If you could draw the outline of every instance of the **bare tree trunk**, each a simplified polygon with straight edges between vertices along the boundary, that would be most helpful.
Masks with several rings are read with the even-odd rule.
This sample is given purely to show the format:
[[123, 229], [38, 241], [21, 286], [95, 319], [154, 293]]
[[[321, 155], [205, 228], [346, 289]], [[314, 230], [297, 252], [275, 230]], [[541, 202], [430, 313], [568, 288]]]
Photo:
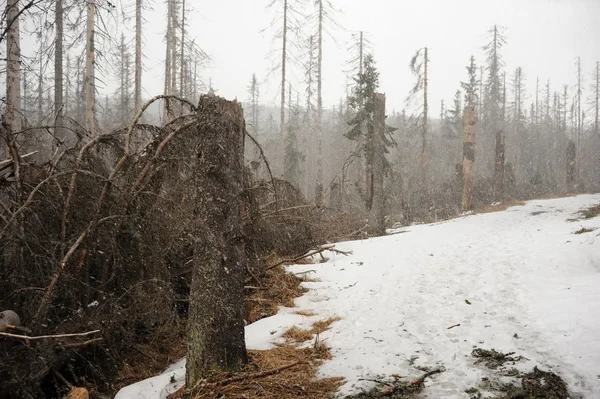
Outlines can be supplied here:
[[280, 116], [280, 136], [281, 148], [282, 160], [285, 153], [285, 93], [286, 71], [287, 47], [287, 29], [288, 23], [287, 19], [288, 13], [288, 0], [284, 0], [283, 28], [282, 37], [282, 50], [281, 73], [281, 93]]
[[[20, 93], [21, 67], [20, 36], [19, 19], [18, 15], [19, 11], [19, 0], [8, 0], [6, 7], [6, 15], [8, 27], [6, 38], [7, 69], [6, 80], [6, 98], [5, 119], [9, 130], [8, 134], [12, 136], [21, 130], [22, 119], [21, 110], [21, 97]], [[7, 148], [6, 158], [11, 156], [9, 149]], [[17, 137], [13, 136], [14, 140]]]
[[423, 86], [424, 98], [423, 107], [423, 120], [422, 143], [422, 156], [421, 163], [425, 185], [426, 189], [428, 185], [427, 172], [427, 148], [426, 139], [428, 127], [428, 50], [425, 46], [424, 53], [424, 77]]
[[567, 191], [572, 194], [575, 190], [576, 174], [576, 145], [573, 140], [569, 140], [566, 151], [566, 179]]
[[496, 126], [495, 161], [494, 186], [494, 197], [495, 201], [502, 201], [504, 193], [505, 147], [505, 134], [504, 129], [506, 102], [506, 79], [504, 75], [504, 86], [503, 101], [502, 114], [499, 126]]
[[370, 146], [372, 151], [371, 160], [372, 164], [370, 168], [370, 199], [369, 220], [368, 229], [370, 234], [381, 235], [385, 234], [385, 200], [383, 187], [384, 177], [384, 148], [383, 137], [385, 134], [385, 95], [380, 93], [374, 93], [373, 129]]
[[599, 118], [599, 112], [600, 104], [599, 106], [600, 92], [600, 62], [597, 62], [596, 65], [595, 88], [595, 114], [594, 131], [596, 135], [600, 135]]
[[[173, 10], [172, 1], [174, 0], [167, 0], [167, 21], [166, 44], [164, 90], [164, 95], [171, 95], [172, 93], [171, 79], [172, 69], [172, 49], [173, 45], [172, 40], [172, 32], [173, 28], [172, 15]], [[172, 115], [169, 100], [165, 99], [163, 103], [163, 125], [167, 124], [170, 120]]]
[[43, 116], [43, 49], [41, 44], [40, 47], [39, 62], [38, 85], [38, 107], [37, 124], [42, 126]]
[[143, 7], [142, 0], [136, 0], [135, 31], [135, 62], [134, 105], [135, 109], [133, 113], [137, 114], [141, 108], [142, 105], [141, 100], [142, 76], [142, 5]]
[[[171, 94], [176, 95], [177, 93], [177, 71], [178, 73], [177, 64], [178, 60], [177, 51], [177, 5], [176, 0], [171, 0], [171, 40], [172, 42], [170, 47], [171, 49]], [[179, 115], [180, 103], [175, 103], [172, 111], [174, 116]]]
[[[6, 6], [6, 22], [7, 26], [6, 41], [6, 54], [7, 58], [6, 71], [6, 104], [4, 117], [7, 128], [5, 142], [6, 142], [5, 157], [13, 159], [15, 184], [15, 195], [12, 199], [17, 206], [22, 202], [22, 191], [20, 169], [20, 158], [17, 145], [18, 135], [22, 128], [21, 97], [21, 61], [19, 15], [19, 0], [8, 0]], [[12, 226], [3, 243], [1, 252], [4, 259], [4, 264], [17, 269], [23, 265], [23, 248], [21, 240], [17, 238], [24, 235], [22, 220], [21, 214], [16, 223]]]
[[474, 171], [475, 149], [475, 130], [474, 107], [470, 105], [465, 108], [463, 116], [464, 126], [464, 134], [463, 157], [462, 173], [463, 181], [461, 207], [462, 213], [472, 208], [472, 194], [474, 183]]
[[87, 23], [86, 46], [86, 64], [85, 87], [85, 128], [93, 137], [96, 136], [95, 111], [95, 45], [94, 40], [95, 18], [95, 12], [96, 8], [95, 4], [95, 0], [87, 0]]
[[27, 118], [29, 112], [28, 107], [27, 101], [29, 97], [29, 83], [28, 78], [27, 71], [25, 68], [22, 72], [22, 83], [21, 106], [21, 110], [23, 117], [23, 118]]
[[64, 140], [64, 132], [62, 128], [64, 124], [63, 119], [64, 112], [63, 91], [63, 13], [63, 0], [56, 0], [55, 9], [55, 27], [56, 31], [55, 44], [54, 75], [54, 113], [56, 129], [55, 130], [55, 137], [53, 149], [58, 148], [59, 144], [58, 140], [60, 139]]
[[190, 294], [190, 305], [187, 331], [188, 343], [186, 385], [190, 390], [211, 370], [238, 370], [247, 362], [247, 354], [245, 345], [243, 311], [244, 305], [243, 285], [245, 269], [245, 254], [241, 220], [243, 183], [243, 157], [245, 124], [241, 104], [206, 94], [199, 101], [199, 119], [207, 121], [201, 125], [202, 131], [193, 136], [197, 163], [194, 168], [194, 182], [197, 189], [195, 220], [197, 235], [194, 246], [193, 273]]
[[127, 122], [126, 120], [127, 116], [126, 103], [126, 88], [125, 65], [125, 37], [122, 33], [121, 38], [120, 55], [119, 53], [120, 61], [120, 111], [121, 121], [121, 125], [126, 126]]
[[316, 188], [315, 193], [317, 207], [323, 205], [323, 165], [322, 132], [322, 77], [323, 47], [323, 0], [319, 0], [319, 10], [318, 33], [318, 59], [317, 102], [317, 159]]
[[183, 98], [185, 98], [184, 81], [184, 76], [185, 76], [184, 72], [185, 64], [184, 60], [185, 60], [184, 54], [185, 44], [185, 24], [186, 8], [186, 4], [185, 0], [182, 0], [182, 8], [181, 31], [181, 37], [180, 52], [179, 56], [181, 61], [180, 64], [180, 77], [179, 75], [180, 80], [179, 95]]

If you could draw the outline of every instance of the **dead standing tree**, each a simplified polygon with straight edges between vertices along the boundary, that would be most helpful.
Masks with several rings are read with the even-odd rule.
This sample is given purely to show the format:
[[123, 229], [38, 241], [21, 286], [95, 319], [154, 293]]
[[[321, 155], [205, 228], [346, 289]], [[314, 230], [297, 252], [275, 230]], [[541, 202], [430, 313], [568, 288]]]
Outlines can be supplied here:
[[243, 324], [245, 252], [242, 231], [241, 202], [243, 187], [243, 157], [245, 126], [241, 104], [208, 95], [200, 99], [198, 110], [198, 134], [194, 135], [191, 145], [195, 146], [194, 190], [196, 196], [194, 214], [195, 230], [203, 233], [194, 239], [193, 272], [190, 296], [190, 306], [187, 332], [188, 343], [186, 386], [190, 392], [208, 372], [214, 370], [239, 370], [247, 361]]
[[372, 155], [369, 180], [369, 220], [368, 229], [371, 234], [380, 235], [385, 234], [385, 196], [383, 184], [384, 182], [385, 157], [385, 146], [384, 142], [386, 133], [385, 114], [385, 95], [381, 93], [374, 93], [373, 128], [367, 139], [367, 145], [370, 149]]
[[471, 209], [472, 205], [472, 195], [474, 183], [474, 171], [475, 149], [475, 129], [474, 108], [471, 104], [464, 108], [464, 136], [463, 159], [462, 169], [463, 183], [462, 192], [461, 209], [463, 212]]

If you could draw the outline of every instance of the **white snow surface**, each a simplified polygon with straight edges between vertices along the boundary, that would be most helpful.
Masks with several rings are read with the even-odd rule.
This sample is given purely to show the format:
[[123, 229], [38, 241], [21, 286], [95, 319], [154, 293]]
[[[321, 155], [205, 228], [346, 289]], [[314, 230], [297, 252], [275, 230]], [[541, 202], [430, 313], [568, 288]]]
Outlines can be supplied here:
[[[353, 252], [349, 257], [330, 252], [326, 263], [290, 266], [288, 270], [293, 273], [315, 270], [309, 276], [317, 281], [303, 283], [310, 290], [296, 301], [297, 308], [281, 308], [278, 314], [247, 326], [246, 337], [248, 349], [268, 349], [290, 326], [309, 327], [314, 321], [332, 316], [342, 317], [319, 338], [331, 347], [333, 357], [319, 368], [319, 377], [343, 376], [347, 381], [339, 392], [346, 395], [371, 386], [360, 379], [395, 374], [413, 378], [423, 374], [416, 367], [444, 367], [446, 371], [428, 378], [422, 398], [468, 398], [464, 390], [479, 384], [490, 372], [481, 365], [475, 365], [470, 352], [476, 347], [516, 353], [527, 358], [514, 366], [527, 372], [534, 366], [557, 373], [566, 381], [573, 392], [583, 398], [600, 398], [600, 221], [600, 217], [574, 221], [568, 219], [578, 218], [577, 211], [600, 203], [600, 195], [581, 195], [576, 197], [534, 201], [499, 212], [469, 215], [439, 223], [412, 226], [390, 231], [388, 236], [336, 244], [336, 249]], [[125, 388], [117, 394], [116, 399], [161, 399], [180, 386], [184, 378], [185, 362], [180, 361], [163, 374]], [[319, 316], [307, 317], [294, 314], [299, 310], [311, 310]], [[599, 229], [581, 234], [573, 234], [582, 227]]]

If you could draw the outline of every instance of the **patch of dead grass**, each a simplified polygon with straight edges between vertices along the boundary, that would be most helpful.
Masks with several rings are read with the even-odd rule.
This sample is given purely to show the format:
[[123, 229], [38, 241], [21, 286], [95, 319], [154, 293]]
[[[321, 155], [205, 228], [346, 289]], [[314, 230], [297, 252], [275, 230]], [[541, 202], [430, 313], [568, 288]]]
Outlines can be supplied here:
[[308, 310], [301, 310], [294, 312], [299, 315], [308, 317], [315, 316], [316, 316], [316, 313], [313, 312]]
[[583, 217], [585, 219], [589, 219], [594, 218], [598, 216], [600, 216], [600, 203], [596, 205], [591, 207], [583, 210], [579, 212]]
[[295, 326], [292, 327], [283, 334], [282, 333], [282, 337], [285, 338], [288, 343], [301, 343], [306, 342], [312, 340], [314, 336], [322, 333], [328, 330], [333, 322], [341, 320], [339, 317], [330, 317], [330, 318], [314, 322], [312, 325], [311, 329], [302, 329]]
[[304, 294], [308, 290], [300, 286], [300, 283], [308, 280], [296, 275], [286, 273], [283, 267], [277, 267], [268, 271], [266, 277], [262, 282], [263, 288], [254, 290], [250, 295], [245, 298], [246, 304], [246, 320], [250, 323], [254, 322], [263, 318], [275, 315], [278, 311], [279, 306], [294, 307], [294, 299]]
[[595, 228], [588, 228], [582, 227], [582, 228], [572, 233], [577, 235], [586, 233], [595, 231], [597, 229]]
[[330, 317], [327, 319], [314, 322], [311, 330], [313, 334], [320, 334], [329, 329], [332, 323], [333, 323], [342, 319], [339, 317]]
[[312, 340], [313, 335], [312, 330], [307, 330], [299, 328], [295, 326], [289, 329], [281, 336], [289, 342], [296, 343], [300, 343]]
[[[317, 367], [322, 364], [323, 360], [330, 358], [329, 350], [324, 346], [305, 348], [298, 348], [294, 345], [281, 345], [274, 349], [263, 351], [249, 351], [249, 363], [241, 373], [221, 373], [211, 376], [208, 380], [193, 397], [197, 399], [210, 399], [225, 398], [232, 399], [263, 398], [293, 399], [297, 398], [322, 399], [331, 398], [331, 394], [343, 383], [343, 377], [316, 380]], [[270, 370], [275, 370], [294, 364], [294, 366], [273, 374], [260, 376], [260, 373], [264, 373]], [[223, 384], [224, 381], [233, 377], [240, 380], [230, 383]]]
[[576, 212], [576, 217], [571, 218], [566, 221], [572, 222], [581, 221], [579, 220], [587, 219], [591, 219], [600, 216], [600, 204], [596, 205]]

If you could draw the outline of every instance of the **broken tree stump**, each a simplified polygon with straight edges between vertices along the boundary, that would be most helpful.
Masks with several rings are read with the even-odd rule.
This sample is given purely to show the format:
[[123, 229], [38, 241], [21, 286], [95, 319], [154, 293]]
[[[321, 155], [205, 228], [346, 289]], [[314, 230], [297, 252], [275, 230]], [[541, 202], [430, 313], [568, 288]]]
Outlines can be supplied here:
[[193, 172], [194, 196], [194, 250], [189, 316], [187, 330], [188, 341], [186, 387], [192, 390], [210, 370], [239, 370], [247, 361], [244, 332], [244, 298], [245, 250], [242, 232], [243, 157], [245, 126], [241, 104], [235, 101], [231, 102], [213, 95], [206, 95], [200, 98], [197, 114], [198, 121], [197, 130], [189, 139], [195, 155]]

